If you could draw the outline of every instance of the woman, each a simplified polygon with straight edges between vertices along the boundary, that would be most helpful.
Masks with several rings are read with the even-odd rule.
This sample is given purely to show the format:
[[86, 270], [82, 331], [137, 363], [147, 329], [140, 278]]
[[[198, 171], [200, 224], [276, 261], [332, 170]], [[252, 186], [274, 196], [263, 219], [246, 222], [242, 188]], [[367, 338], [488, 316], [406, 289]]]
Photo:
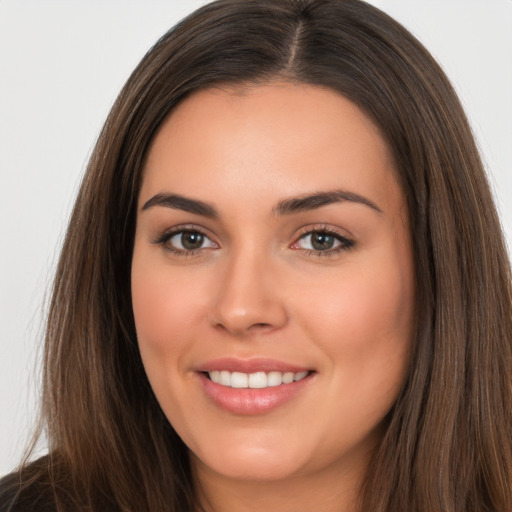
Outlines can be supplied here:
[[50, 444], [49, 456], [27, 465], [3, 484], [2, 505], [15, 510], [266, 510], [457, 511], [506, 511], [512, 501], [510, 274], [497, 216], [474, 141], [458, 100], [442, 71], [416, 40], [390, 18], [359, 0], [321, 1], [220, 1], [201, 8], [158, 41], [130, 77], [105, 124], [77, 199], [58, 268], [48, 323], [45, 359], [44, 419]]

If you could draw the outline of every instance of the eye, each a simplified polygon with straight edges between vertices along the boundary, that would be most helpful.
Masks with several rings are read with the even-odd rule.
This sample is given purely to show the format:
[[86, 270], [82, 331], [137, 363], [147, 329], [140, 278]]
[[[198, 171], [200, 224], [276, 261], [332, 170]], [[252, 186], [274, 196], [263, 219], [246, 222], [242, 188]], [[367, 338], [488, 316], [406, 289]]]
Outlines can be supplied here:
[[164, 235], [154, 242], [157, 244], [164, 246], [165, 249], [178, 255], [196, 253], [204, 249], [215, 248], [218, 246], [208, 237], [199, 231], [186, 229], [164, 234]]
[[297, 249], [301, 249], [313, 254], [332, 254], [342, 250], [346, 250], [354, 246], [354, 242], [338, 233], [323, 229], [324, 230], [313, 230], [304, 234], [293, 244], [292, 248]]

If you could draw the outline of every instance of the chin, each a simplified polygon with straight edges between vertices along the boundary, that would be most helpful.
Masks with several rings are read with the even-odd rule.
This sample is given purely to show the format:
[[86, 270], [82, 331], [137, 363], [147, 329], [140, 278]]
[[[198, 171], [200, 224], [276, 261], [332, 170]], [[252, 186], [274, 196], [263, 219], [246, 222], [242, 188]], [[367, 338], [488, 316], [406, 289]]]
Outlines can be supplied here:
[[300, 446], [288, 447], [282, 443], [268, 443], [256, 445], [239, 444], [230, 442], [228, 447], [223, 448], [219, 443], [214, 451], [208, 450], [195, 450], [196, 454], [192, 452], [192, 460], [206, 471], [215, 473], [229, 479], [257, 481], [273, 481], [284, 480], [302, 472], [307, 464], [307, 458]]

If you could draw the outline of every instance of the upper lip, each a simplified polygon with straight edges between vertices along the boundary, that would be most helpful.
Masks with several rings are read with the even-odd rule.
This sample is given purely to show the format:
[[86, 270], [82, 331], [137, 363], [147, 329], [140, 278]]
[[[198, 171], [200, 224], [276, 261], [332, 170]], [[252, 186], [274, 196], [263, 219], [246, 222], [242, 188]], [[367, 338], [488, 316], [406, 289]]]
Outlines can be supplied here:
[[267, 358], [261, 358], [241, 359], [229, 357], [211, 360], [201, 364], [195, 370], [199, 372], [220, 371], [240, 372], [243, 373], [269, 372], [273, 371], [298, 373], [311, 370], [311, 368], [290, 363], [279, 360]]

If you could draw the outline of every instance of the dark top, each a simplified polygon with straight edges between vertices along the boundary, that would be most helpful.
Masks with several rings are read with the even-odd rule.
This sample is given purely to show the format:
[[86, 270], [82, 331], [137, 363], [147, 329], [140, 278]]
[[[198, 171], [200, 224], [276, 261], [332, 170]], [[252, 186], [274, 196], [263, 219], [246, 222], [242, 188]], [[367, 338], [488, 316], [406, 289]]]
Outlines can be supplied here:
[[92, 504], [86, 505], [71, 492], [71, 486], [68, 473], [63, 469], [64, 465], [59, 462], [57, 457], [45, 456], [28, 464], [20, 471], [14, 472], [0, 479], [0, 512], [80, 512], [94, 510], [100, 512], [119, 512], [119, 507], [109, 501], [109, 496], [104, 496], [100, 499], [94, 499]]
[[22, 487], [20, 483], [20, 473], [16, 472], [3, 477], [0, 481], [0, 512], [57, 512], [50, 484], [41, 482], [35, 482]]

